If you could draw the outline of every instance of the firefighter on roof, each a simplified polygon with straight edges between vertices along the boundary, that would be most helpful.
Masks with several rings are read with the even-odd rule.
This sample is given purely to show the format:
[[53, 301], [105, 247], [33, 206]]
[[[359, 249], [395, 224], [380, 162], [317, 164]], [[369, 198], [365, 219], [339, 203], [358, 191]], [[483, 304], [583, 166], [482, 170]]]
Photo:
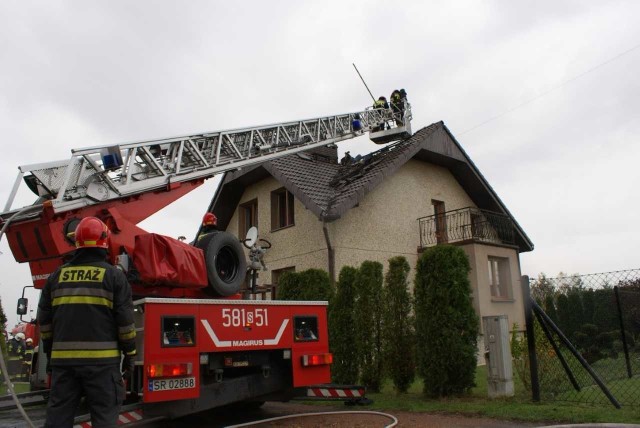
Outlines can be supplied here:
[[[379, 96], [378, 100], [374, 101], [373, 106], [374, 109], [388, 109], [389, 105], [386, 99], [387, 98], [383, 96]], [[384, 124], [379, 125], [381, 126], [377, 126], [372, 129], [373, 132], [384, 130]]]
[[51, 372], [51, 390], [47, 408], [45, 427], [72, 427], [76, 409], [82, 396], [86, 396], [93, 427], [111, 427], [116, 425], [120, 409], [125, 393], [120, 365], [121, 353], [125, 355], [121, 365], [127, 377], [133, 370], [133, 358], [136, 353], [134, 317], [131, 288], [124, 274], [106, 261], [109, 236], [109, 230], [103, 222], [93, 216], [81, 220], [75, 231], [76, 250], [72, 258], [49, 277], [41, 295], [38, 314], [43, 350], [47, 356]]

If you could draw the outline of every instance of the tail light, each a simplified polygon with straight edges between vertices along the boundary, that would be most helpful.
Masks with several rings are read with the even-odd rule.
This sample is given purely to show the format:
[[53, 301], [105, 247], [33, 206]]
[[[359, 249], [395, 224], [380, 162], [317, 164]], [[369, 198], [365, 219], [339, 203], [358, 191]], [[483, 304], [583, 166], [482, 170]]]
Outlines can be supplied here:
[[183, 363], [179, 364], [152, 364], [147, 367], [147, 373], [150, 378], [167, 377], [175, 377], [180, 376], [191, 375], [193, 371], [192, 368], [192, 363]]
[[321, 354], [302, 355], [302, 365], [306, 367], [312, 366], [329, 365], [333, 363], [333, 355], [330, 353], [325, 353]]

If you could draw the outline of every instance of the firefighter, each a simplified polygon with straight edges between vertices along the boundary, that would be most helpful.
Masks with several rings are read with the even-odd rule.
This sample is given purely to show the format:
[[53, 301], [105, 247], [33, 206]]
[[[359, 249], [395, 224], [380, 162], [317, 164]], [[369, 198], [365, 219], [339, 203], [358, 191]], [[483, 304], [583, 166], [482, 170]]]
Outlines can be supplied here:
[[9, 340], [8, 345], [8, 351], [10, 355], [16, 356], [20, 358], [24, 355], [25, 347], [25, 336], [23, 332], [18, 332], [14, 337]]
[[[385, 97], [381, 96], [374, 102], [373, 107], [375, 109], [388, 109], [389, 105]], [[372, 131], [376, 132], [379, 131], [384, 130], [384, 123], [372, 128]]]
[[[402, 91], [397, 89], [392, 92], [390, 99], [391, 105], [395, 118], [396, 124], [400, 127], [402, 124], [402, 117], [404, 109], [404, 105], [403, 101], [402, 92], [404, 89]], [[406, 97], [406, 91], [405, 94]]]
[[26, 345], [24, 355], [22, 366], [22, 376], [24, 380], [28, 380], [30, 373], [31, 375], [31, 370], [34, 351], [33, 340], [32, 338], [27, 338], [25, 342]]
[[217, 217], [212, 212], [207, 212], [203, 217], [201, 230], [196, 239], [196, 243], [209, 234], [213, 232], [218, 231], [217, 224]]
[[9, 374], [15, 381], [23, 381], [22, 370], [22, 363], [25, 351], [25, 335], [21, 332], [17, 332], [8, 342], [8, 367], [7, 367]]
[[51, 389], [47, 409], [45, 427], [72, 427], [76, 409], [83, 393], [87, 400], [93, 427], [109, 427], [116, 426], [120, 409], [125, 393], [123, 379], [120, 367], [122, 353], [122, 368], [126, 379], [133, 371], [136, 350], [134, 316], [131, 288], [123, 272], [108, 263], [109, 230], [102, 221], [94, 217], [86, 217], [79, 222], [75, 232], [76, 251], [70, 260], [49, 276], [39, 300], [38, 322], [40, 326], [42, 346], [49, 363], [47, 371], [51, 370]]

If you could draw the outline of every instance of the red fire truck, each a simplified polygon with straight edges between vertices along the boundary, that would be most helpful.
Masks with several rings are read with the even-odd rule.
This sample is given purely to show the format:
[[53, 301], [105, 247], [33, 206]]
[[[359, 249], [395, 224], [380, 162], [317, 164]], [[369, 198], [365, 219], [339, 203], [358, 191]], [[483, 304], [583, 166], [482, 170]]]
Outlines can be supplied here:
[[[137, 224], [217, 174], [250, 166], [282, 156], [331, 144], [370, 132], [369, 136], [375, 143], [385, 143], [410, 136], [411, 109], [408, 103], [400, 114], [388, 109], [369, 109], [359, 112], [251, 128], [195, 134], [171, 138], [109, 146], [74, 149], [69, 160], [22, 166], [0, 221], [16, 262], [29, 263], [34, 286], [41, 289], [47, 278], [75, 248], [70, 235], [83, 217], [95, 216], [103, 220], [111, 230], [109, 255], [112, 263], [124, 271], [132, 285], [136, 315], [138, 353], [135, 372], [128, 386], [129, 400], [140, 404], [146, 416], [175, 417], [230, 403], [259, 403], [268, 400], [286, 400], [302, 395], [347, 398], [363, 391], [337, 390], [317, 385], [329, 383], [332, 355], [329, 350], [326, 302], [251, 301], [250, 290], [242, 290], [247, 269], [246, 255], [239, 238], [223, 231], [211, 233], [191, 245], [176, 239], [143, 231]], [[34, 204], [13, 210], [13, 201], [22, 183], [38, 196]], [[45, 386], [44, 355], [39, 355], [31, 379], [34, 388]], [[246, 245], [256, 244], [254, 231]], [[17, 305], [26, 311], [26, 300]]]

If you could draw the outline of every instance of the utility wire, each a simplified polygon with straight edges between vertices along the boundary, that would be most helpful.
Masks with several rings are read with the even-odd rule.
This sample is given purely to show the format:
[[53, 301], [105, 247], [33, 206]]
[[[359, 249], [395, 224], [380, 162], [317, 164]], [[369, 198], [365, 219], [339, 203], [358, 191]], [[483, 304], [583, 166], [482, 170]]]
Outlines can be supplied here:
[[584, 76], [602, 67], [639, 48], [640, 48], [640, 43], [631, 48], [599, 64], [577, 75], [559, 83], [538, 95], [515, 106], [472, 127], [457, 135], [462, 135], [472, 131], [486, 124], [504, 116], [539, 99], [560, 88], [579, 79]]

